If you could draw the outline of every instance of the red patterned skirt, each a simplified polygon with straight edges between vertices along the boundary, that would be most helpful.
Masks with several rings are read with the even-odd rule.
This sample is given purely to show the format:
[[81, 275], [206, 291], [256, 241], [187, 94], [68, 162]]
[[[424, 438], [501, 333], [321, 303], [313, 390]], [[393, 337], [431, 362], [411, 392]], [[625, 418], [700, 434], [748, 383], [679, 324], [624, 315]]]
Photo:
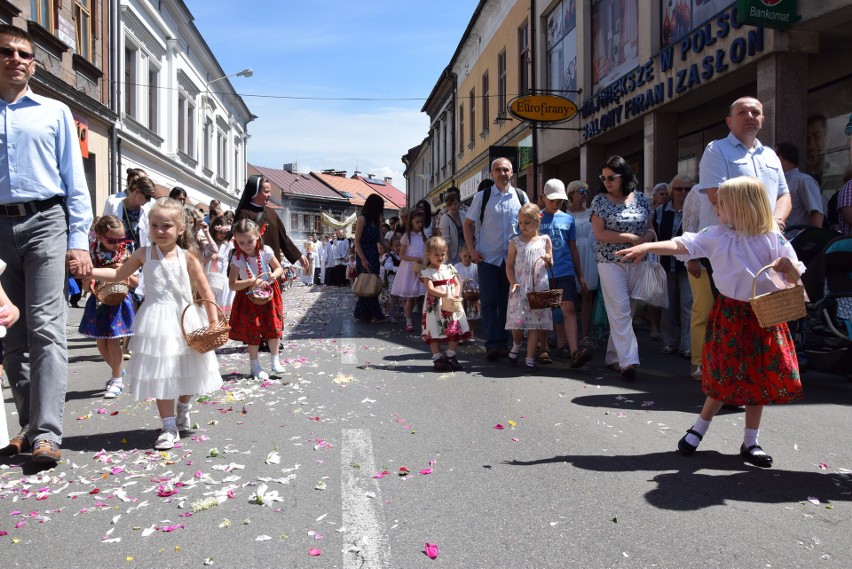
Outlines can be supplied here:
[[264, 340], [276, 339], [281, 337], [283, 325], [283, 306], [281, 293], [278, 281], [272, 283], [272, 300], [264, 305], [257, 305], [250, 301], [246, 293], [247, 289], [237, 292], [234, 299], [230, 317], [230, 326], [229, 339], [244, 342], [249, 345], [258, 345]]
[[760, 327], [749, 303], [732, 299], [719, 295], [709, 316], [702, 356], [702, 387], [705, 394], [712, 399], [735, 405], [764, 405], [770, 403], [783, 403], [803, 398], [796, 351], [786, 322], [770, 328]]

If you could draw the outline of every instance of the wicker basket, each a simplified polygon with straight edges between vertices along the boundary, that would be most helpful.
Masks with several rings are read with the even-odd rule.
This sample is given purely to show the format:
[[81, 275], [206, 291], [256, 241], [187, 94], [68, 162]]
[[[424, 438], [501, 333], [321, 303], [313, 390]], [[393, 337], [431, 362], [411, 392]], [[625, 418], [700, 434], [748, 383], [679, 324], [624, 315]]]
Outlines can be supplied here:
[[533, 266], [532, 285], [532, 291], [527, 293], [527, 298], [531, 309], [547, 309], [559, 307], [561, 306], [563, 291], [562, 289], [551, 289], [543, 291], [535, 291], [535, 267], [538, 262], [543, 260], [540, 257]]
[[94, 288], [95, 298], [101, 303], [110, 306], [117, 306], [121, 304], [130, 291], [129, 283], [123, 282], [105, 282], [99, 281]]
[[219, 320], [197, 330], [187, 332], [184, 326], [184, 318], [187, 311], [194, 303], [186, 306], [181, 315], [181, 328], [184, 339], [191, 348], [201, 353], [205, 353], [222, 346], [228, 341], [228, 335], [230, 328], [227, 318], [221, 308], [217, 304], [207, 300], [202, 299], [195, 302], [200, 303], [207, 302], [215, 305], [218, 311], [220, 316]]
[[[270, 302], [273, 296], [272, 292], [272, 284], [267, 282], [268, 286], [268, 295], [258, 295], [258, 287], [254, 287], [250, 289], [246, 290], [246, 294], [249, 300], [253, 303], [257, 305], [262, 306]], [[268, 273], [261, 273], [257, 276], [259, 278]]]
[[463, 299], [469, 302], [473, 302], [479, 300], [480, 294], [478, 290], [472, 289], [466, 289], [463, 293]]
[[767, 328], [786, 322], [793, 321], [803, 318], [807, 315], [805, 303], [805, 289], [800, 283], [792, 287], [756, 296], [757, 281], [760, 274], [772, 268], [774, 265], [767, 265], [759, 270], [755, 276], [753, 282], [752, 297], [749, 302], [760, 326]]

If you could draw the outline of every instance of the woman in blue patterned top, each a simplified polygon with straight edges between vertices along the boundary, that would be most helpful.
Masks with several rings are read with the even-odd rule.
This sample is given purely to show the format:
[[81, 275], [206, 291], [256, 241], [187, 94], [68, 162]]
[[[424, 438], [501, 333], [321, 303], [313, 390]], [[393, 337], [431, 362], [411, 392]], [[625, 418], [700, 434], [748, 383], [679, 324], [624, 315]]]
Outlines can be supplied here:
[[601, 287], [610, 327], [610, 332], [605, 361], [609, 366], [619, 370], [625, 379], [634, 379], [639, 361], [637, 340], [633, 330], [630, 300], [634, 289], [644, 268], [644, 265], [632, 265], [615, 256], [616, 251], [651, 240], [655, 237], [652, 228], [652, 207], [645, 195], [636, 191], [637, 180], [629, 164], [621, 156], [611, 156], [602, 167], [600, 178], [603, 187], [593, 200], [590, 208], [592, 226], [595, 237], [595, 250]]

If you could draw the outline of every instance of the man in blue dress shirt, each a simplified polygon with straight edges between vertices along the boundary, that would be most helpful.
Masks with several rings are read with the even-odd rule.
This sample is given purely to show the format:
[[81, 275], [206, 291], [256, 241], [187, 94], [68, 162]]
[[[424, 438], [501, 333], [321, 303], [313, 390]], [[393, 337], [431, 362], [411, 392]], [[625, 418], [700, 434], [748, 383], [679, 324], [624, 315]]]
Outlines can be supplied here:
[[2, 284], [12, 302], [21, 309], [22, 321], [9, 329], [5, 342], [5, 362], [22, 430], [0, 453], [7, 456], [32, 450], [32, 461], [39, 463], [56, 463], [61, 459], [62, 423], [67, 382], [66, 309], [64, 295], [66, 262], [75, 261], [81, 276], [92, 271], [87, 236], [92, 220], [92, 211], [75, 124], [68, 105], [34, 94], [27, 84], [35, 71], [34, 44], [27, 33], [13, 26], [0, 25], [0, 202], [0, 257], [8, 266], [2, 277]]

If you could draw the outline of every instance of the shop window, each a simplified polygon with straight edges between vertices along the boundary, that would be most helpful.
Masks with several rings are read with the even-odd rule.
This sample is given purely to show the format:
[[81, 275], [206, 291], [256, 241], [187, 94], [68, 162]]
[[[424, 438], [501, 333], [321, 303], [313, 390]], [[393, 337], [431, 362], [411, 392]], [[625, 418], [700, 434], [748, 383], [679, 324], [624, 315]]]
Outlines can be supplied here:
[[638, 65], [638, 0], [592, 0], [592, 83], [594, 91], [598, 91]]
[[546, 34], [547, 64], [546, 81], [547, 89], [555, 94], [577, 101], [576, 93], [571, 92], [577, 90], [576, 63], [577, 56], [576, 27], [576, 2], [572, 0], [565, 0], [558, 4], [546, 19]]
[[852, 79], [845, 79], [812, 89], [808, 95], [808, 101], [806, 135], [806, 148], [800, 148], [801, 163], [800, 168], [814, 177], [818, 182], [825, 198], [829, 199], [842, 186], [844, 170], [850, 165], [850, 138], [844, 133], [850, 118], [849, 102], [852, 98]]

